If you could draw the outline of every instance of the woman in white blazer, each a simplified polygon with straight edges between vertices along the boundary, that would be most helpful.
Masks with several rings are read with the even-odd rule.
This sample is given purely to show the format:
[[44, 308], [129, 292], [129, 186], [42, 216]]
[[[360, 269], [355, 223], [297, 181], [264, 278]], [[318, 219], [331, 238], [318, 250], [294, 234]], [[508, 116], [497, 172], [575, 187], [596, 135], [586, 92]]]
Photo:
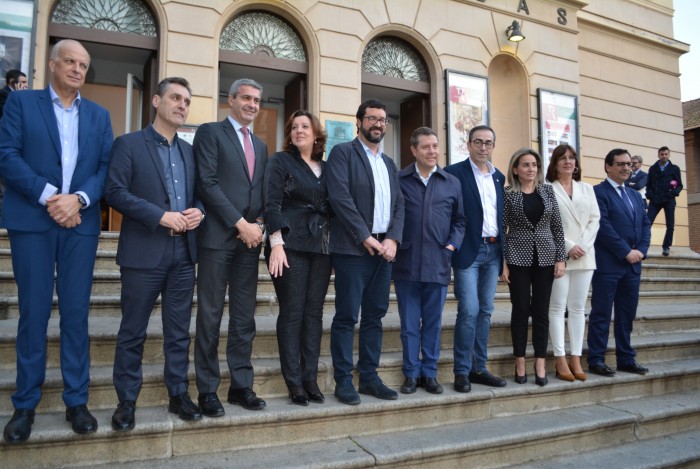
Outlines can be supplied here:
[[[554, 280], [551, 295], [549, 313], [549, 331], [554, 351], [556, 376], [564, 381], [585, 380], [586, 376], [582, 369], [580, 360], [582, 352], [585, 323], [585, 307], [592, 276], [596, 267], [594, 245], [599, 226], [600, 212], [592, 185], [581, 182], [581, 167], [575, 149], [566, 144], [557, 146], [553, 151], [546, 176], [547, 181], [552, 184], [559, 208], [564, 231], [567, 260], [565, 274], [561, 277]], [[568, 307], [569, 338], [571, 351], [571, 362], [567, 363], [565, 353], [565, 311]]]

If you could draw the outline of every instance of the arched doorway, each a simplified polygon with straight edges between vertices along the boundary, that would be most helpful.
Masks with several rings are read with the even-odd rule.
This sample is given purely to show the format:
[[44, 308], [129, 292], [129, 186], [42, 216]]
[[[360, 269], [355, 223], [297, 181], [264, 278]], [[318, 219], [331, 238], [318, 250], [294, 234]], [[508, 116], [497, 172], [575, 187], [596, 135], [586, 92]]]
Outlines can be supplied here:
[[496, 150], [494, 152], [494, 165], [502, 170], [507, 167], [513, 153], [519, 148], [532, 146], [530, 130], [529, 94], [526, 74], [522, 64], [513, 56], [506, 54], [499, 54], [493, 58], [488, 69], [488, 74], [490, 90], [491, 126], [497, 134]]
[[380, 36], [370, 41], [365, 48], [362, 58], [362, 101], [373, 97], [386, 103], [390, 121], [384, 141], [384, 152], [394, 159], [395, 163], [401, 168], [406, 166], [414, 161], [410, 148], [410, 135], [417, 127], [430, 125], [430, 77], [427, 66], [421, 56], [412, 45], [402, 39], [390, 36]]
[[[155, 117], [149, 102], [158, 80], [158, 25], [150, 8], [140, 0], [112, 0], [97, 2], [86, 0], [58, 0], [54, 6], [48, 27], [49, 43], [54, 44], [62, 39], [74, 39], [80, 41], [90, 54], [91, 63], [81, 95], [100, 104], [110, 112], [114, 134], [116, 136], [143, 128]], [[103, 201], [103, 230], [119, 231], [122, 216], [108, 208]]]
[[308, 108], [307, 87], [308, 64], [306, 47], [294, 27], [283, 18], [267, 11], [247, 11], [234, 18], [223, 30], [219, 41], [220, 53], [218, 119], [222, 121], [229, 112], [227, 97], [230, 84], [240, 78], [252, 78], [263, 86], [262, 105], [253, 125], [254, 133], [266, 143], [270, 152], [281, 150], [284, 125], [287, 116], [296, 110]]

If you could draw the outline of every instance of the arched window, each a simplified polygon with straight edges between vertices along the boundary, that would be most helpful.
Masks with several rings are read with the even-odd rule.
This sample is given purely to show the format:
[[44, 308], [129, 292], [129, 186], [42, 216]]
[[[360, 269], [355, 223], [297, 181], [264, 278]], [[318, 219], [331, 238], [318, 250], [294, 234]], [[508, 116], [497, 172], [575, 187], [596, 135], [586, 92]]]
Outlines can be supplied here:
[[297, 61], [306, 62], [306, 55], [301, 41], [294, 29], [282, 19], [272, 14], [257, 11], [242, 14], [230, 22], [222, 32], [219, 45], [220, 49], [273, 57]]
[[380, 37], [373, 40], [366, 46], [362, 58], [362, 72], [420, 82], [429, 82], [429, 75], [422, 59], [412, 46], [400, 39], [391, 37]]
[[60, 0], [55, 8], [51, 19], [51, 23], [63, 24], [102, 30], [135, 34], [152, 37], [157, 37], [157, 28], [152, 15], [148, 8], [139, 0]]

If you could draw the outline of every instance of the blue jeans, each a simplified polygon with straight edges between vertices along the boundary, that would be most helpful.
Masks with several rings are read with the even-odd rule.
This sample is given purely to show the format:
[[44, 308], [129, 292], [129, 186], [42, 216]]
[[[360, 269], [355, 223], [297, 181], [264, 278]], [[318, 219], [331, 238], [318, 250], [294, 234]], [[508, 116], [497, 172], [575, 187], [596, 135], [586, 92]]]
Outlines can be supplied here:
[[357, 368], [359, 373], [360, 383], [368, 383], [376, 379], [382, 345], [382, 319], [386, 314], [389, 304], [389, 296], [391, 272], [392, 265], [378, 255], [372, 256], [365, 254], [361, 256], [333, 254], [332, 260], [335, 271], [335, 315], [332, 322], [330, 346], [335, 380], [338, 384], [347, 379], [352, 379], [354, 331], [361, 311]]
[[458, 302], [458, 312], [456, 320], [454, 335], [454, 375], [468, 375], [471, 371], [480, 372], [486, 370], [487, 349], [490, 326], [490, 320], [494, 307], [494, 300], [500, 267], [502, 261], [500, 243], [493, 244], [482, 244], [474, 261], [471, 266], [465, 269], [454, 269], [454, 289]]

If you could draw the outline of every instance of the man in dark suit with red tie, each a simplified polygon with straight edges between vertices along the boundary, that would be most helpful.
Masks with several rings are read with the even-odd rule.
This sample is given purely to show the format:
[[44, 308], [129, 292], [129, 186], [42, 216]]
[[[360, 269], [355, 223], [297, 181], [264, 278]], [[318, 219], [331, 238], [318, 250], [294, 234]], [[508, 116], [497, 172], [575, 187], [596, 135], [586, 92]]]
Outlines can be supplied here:
[[197, 289], [198, 302], [195, 353], [196, 379], [202, 413], [210, 417], [224, 416], [224, 409], [216, 394], [221, 379], [218, 358], [219, 334], [227, 288], [229, 295], [229, 322], [226, 355], [231, 377], [228, 402], [252, 410], [262, 410], [267, 404], [252, 391], [254, 376], [251, 360], [252, 345], [256, 330], [254, 317], [256, 301], [259, 256], [263, 239], [263, 182], [268, 152], [266, 144], [251, 133], [249, 128], [259, 111], [263, 87], [251, 79], [239, 79], [232, 84], [228, 96], [230, 114], [224, 121], [201, 125], [198, 129], [193, 142], [197, 173], [196, 188], [198, 196], [205, 206], [207, 221], [199, 231], [198, 240], [199, 263]]
[[189, 331], [197, 254], [195, 230], [204, 218], [203, 207], [194, 197], [195, 168], [191, 145], [177, 136], [177, 129], [186, 123], [191, 99], [189, 84], [184, 78], [173, 77], [162, 80], [158, 85], [152, 103], [156, 111], [156, 119], [146, 129], [121, 136], [114, 143], [105, 192], [106, 201], [123, 215], [116, 260], [120, 267], [122, 287], [121, 292], [122, 319], [117, 338], [113, 374], [113, 382], [120, 402], [112, 418], [112, 428], [118, 431], [133, 430], [135, 423], [135, 404], [142, 385], [142, 355], [149, 318], [159, 295], [161, 295], [165, 363], [164, 378], [169, 397], [169, 410], [184, 420], [197, 420], [202, 418], [200, 410], [191, 400], [188, 393], [188, 376], [190, 335]]
[[615, 309], [614, 322], [614, 331], [617, 365], [617, 371], [644, 374], [649, 370], [635, 361], [636, 354], [631, 344], [631, 333], [638, 303], [642, 262], [646, 257], [650, 242], [650, 222], [646, 214], [643, 200], [638, 193], [623, 186], [631, 171], [631, 158], [626, 149], [614, 149], [608, 153], [605, 159], [605, 170], [608, 177], [594, 188], [601, 215], [600, 226], [595, 243], [596, 269], [592, 281], [592, 295], [588, 334], [588, 363], [590, 373], [611, 377], [616, 373], [605, 361], [613, 305]]

